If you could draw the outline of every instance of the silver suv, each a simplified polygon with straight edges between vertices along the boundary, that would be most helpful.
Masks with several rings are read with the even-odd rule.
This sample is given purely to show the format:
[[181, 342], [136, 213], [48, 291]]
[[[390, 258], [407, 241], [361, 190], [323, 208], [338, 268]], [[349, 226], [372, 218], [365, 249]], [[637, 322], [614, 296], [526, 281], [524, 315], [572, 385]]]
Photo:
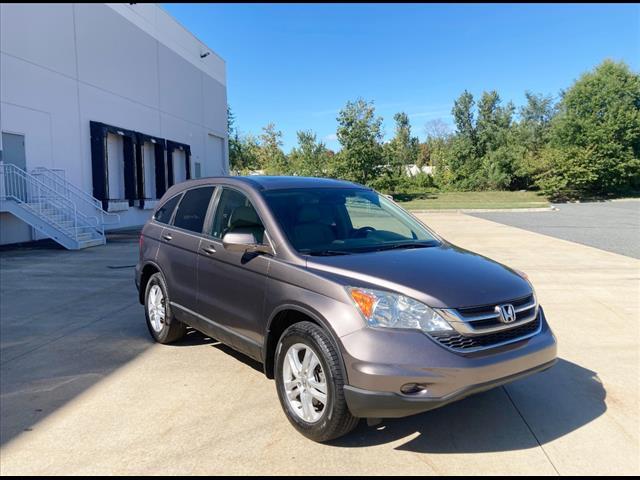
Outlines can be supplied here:
[[274, 379], [282, 407], [291, 424], [304, 435], [316, 441], [328, 441], [350, 432], [361, 418], [401, 417], [423, 412], [550, 367], [556, 360], [556, 342], [526, 275], [447, 242], [393, 202], [367, 187], [343, 181], [296, 177], [251, 177], [208, 178], [184, 182], [169, 189], [141, 233], [136, 282], [150, 333], [161, 344], [179, 340], [190, 326], [263, 363], [266, 376]]

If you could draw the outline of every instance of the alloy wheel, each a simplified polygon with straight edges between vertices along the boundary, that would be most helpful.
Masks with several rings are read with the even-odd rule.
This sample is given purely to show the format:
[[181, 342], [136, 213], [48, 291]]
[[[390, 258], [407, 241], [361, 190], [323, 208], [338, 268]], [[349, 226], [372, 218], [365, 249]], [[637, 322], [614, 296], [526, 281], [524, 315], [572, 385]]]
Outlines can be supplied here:
[[320, 420], [327, 407], [327, 383], [325, 374], [317, 354], [308, 346], [302, 343], [298, 343], [293, 345], [287, 350], [282, 369], [283, 383], [288, 404], [298, 417], [309, 423], [314, 423]]
[[159, 285], [153, 285], [149, 291], [148, 302], [148, 313], [151, 325], [151, 326], [155, 332], [160, 333], [164, 327], [166, 311], [165, 308], [165, 300], [163, 292]]

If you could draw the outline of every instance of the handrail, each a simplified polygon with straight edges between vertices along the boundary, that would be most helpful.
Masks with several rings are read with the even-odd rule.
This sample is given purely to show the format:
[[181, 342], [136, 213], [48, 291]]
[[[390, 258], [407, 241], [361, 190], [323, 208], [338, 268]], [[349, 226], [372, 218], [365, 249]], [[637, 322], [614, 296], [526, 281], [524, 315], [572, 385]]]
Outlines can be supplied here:
[[[79, 205], [70, 198], [70, 187], [75, 187], [82, 195], [75, 193], [79, 200], [79, 204], [88, 206], [91, 212], [95, 212], [96, 209], [102, 210], [98, 200], [87, 195], [87, 194], [68, 182], [58, 174], [52, 170], [42, 167], [38, 167], [29, 174], [40, 179], [46, 185], [48, 181], [54, 185], [49, 187], [65, 198], [74, 203], [77, 210]], [[102, 235], [104, 235], [104, 219], [101, 212], [100, 219], [94, 215], [88, 215], [78, 210], [78, 215], [85, 220], [86, 224], [91, 226]], [[61, 187], [62, 191], [59, 191], [57, 187]]]
[[85, 192], [81, 189], [77, 187], [73, 184], [69, 182], [59, 174], [53, 170], [45, 167], [37, 167], [31, 171], [32, 174], [40, 174], [42, 171], [51, 176], [50, 178], [60, 185], [66, 190], [73, 190], [75, 194], [94, 204], [97, 207], [102, 208], [100, 201]]
[[104, 220], [105, 216], [110, 217], [114, 217], [115, 221], [109, 224], [120, 223], [120, 216], [114, 213], [105, 211], [102, 207], [101, 202], [61, 176], [60, 174], [51, 169], [44, 167], [37, 167], [31, 172], [35, 175], [41, 175], [62, 189], [69, 199], [72, 195], [85, 204], [89, 203], [92, 211], [98, 210], [101, 219], [94, 217], [99, 228], [104, 232], [104, 225], [107, 224]]
[[[49, 204], [61, 210], [63, 215], [69, 217], [73, 222], [73, 236], [74, 240], [78, 241], [78, 213], [75, 204], [30, 174], [13, 164], [0, 163], [0, 171], [2, 174], [2, 186], [0, 187], [1, 197], [13, 199], [39, 214], [42, 219], [62, 230], [67, 230], [64, 226], [57, 222], [50, 216], [43, 214], [43, 205]], [[33, 208], [32, 204], [37, 204], [39, 209]], [[93, 227], [87, 222], [85, 226]], [[81, 214], [81, 217], [87, 217]]]

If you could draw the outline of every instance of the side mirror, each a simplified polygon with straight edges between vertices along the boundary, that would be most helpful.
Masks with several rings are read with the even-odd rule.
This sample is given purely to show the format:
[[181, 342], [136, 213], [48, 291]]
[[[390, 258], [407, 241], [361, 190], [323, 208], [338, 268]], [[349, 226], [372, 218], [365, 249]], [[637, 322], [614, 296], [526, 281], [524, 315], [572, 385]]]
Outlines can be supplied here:
[[268, 245], [258, 244], [253, 233], [228, 232], [222, 239], [223, 247], [227, 250], [234, 252], [243, 253], [249, 252], [252, 253], [262, 253], [273, 254], [272, 248]]

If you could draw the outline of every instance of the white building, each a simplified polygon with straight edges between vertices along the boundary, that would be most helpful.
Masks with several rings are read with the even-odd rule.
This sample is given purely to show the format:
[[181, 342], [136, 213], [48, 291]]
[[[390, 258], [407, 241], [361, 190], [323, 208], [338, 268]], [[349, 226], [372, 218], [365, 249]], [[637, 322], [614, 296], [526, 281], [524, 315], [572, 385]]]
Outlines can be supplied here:
[[[228, 174], [226, 74], [225, 62], [156, 4], [0, 4], [0, 163], [4, 180], [0, 180], [0, 244], [67, 235], [63, 227], [72, 225], [76, 239], [95, 238], [87, 225], [106, 217], [107, 229], [143, 225], [156, 201], [171, 184], [190, 178]], [[83, 210], [82, 196], [94, 196], [105, 211], [115, 212], [118, 216]], [[66, 223], [55, 224], [62, 217]]]
[[427, 165], [420, 167], [415, 164], [405, 165], [405, 175], [412, 177], [419, 175], [417, 174], [423, 173], [429, 175], [433, 175], [433, 166]]

